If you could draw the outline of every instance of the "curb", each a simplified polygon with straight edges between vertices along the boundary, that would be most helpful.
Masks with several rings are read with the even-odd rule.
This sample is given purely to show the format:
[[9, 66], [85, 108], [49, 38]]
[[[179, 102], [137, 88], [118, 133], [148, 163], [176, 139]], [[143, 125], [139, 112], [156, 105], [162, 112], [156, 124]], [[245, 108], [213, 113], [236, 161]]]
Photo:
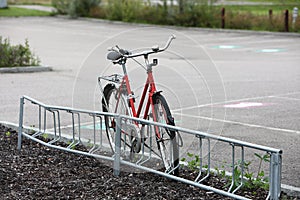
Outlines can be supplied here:
[[12, 67], [0, 68], [0, 73], [25, 73], [42, 72], [46, 72], [53, 71], [52, 67], [46, 66], [30, 66], [26, 67]]
[[[281, 184], [281, 191], [282, 191], [289, 195], [289, 196], [296, 197], [300, 197], [300, 188], [298, 187], [288, 185], [284, 184]], [[3, 125], [14, 130], [18, 131], [18, 124], [13, 123], [5, 121], [0, 121], [0, 125]], [[66, 135], [64, 135], [63, 138], [67, 140], [68, 139], [72, 139], [70, 138]]]

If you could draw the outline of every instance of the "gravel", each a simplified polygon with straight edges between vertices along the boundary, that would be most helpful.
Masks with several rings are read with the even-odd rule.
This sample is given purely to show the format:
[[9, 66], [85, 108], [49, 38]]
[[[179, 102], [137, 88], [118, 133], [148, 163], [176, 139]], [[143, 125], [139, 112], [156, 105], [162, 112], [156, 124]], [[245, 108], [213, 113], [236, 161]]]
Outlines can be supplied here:
[[[52, 149], [31, 141], [23, 137], [22, 146], [22, 151], [17, 150], [17, 132], [0, 124], [0, 199], [200, 199], [232, 199], [214, 193], [168, 179], [151, 173], [142, 172], [128, 172], [128, 170], [123, 170], [119, 177], [113, 177], [111, 164], [94, 158]], [[243, 195], [253, 199], [265, 199], [267, 191], [260, 190], [256, 190], [255, 195], [253, 191], [244, 191]], [[212, 177], [207, 181], [216, 186], [221, 182], [224, 181], [216, 177]], [[196, 176], [193, 172], [182, 169], [180, 173], [182, 173], [186, 176]]]

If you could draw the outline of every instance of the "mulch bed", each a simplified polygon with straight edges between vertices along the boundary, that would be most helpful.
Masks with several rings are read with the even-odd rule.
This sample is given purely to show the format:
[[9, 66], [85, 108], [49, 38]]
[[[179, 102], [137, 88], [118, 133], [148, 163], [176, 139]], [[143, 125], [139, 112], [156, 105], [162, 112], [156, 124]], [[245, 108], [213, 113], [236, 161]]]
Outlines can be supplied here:
[[[144, 173], [130, 172], [121, 172], [120, 177], [114, 177], [111, 165], [94, 158], [48, 148], [38, 143], [33, 142], [23, 137], [22, 144], [22, 149], [19, 153], [17, 149], [17, 132], [4, 126], [0, 125], [0, 189], [1, 199], [200, 199], [232, 199], [181, 183], [150, 173], [142, 172]], [[255, 197], [251, 192], [246, 193], [247, 198], [260, 199], [265, 199], [266, 195], [263, 190], [263, 194], [259, 192]], [[219, 182], [212, 177], [209, 181], [215, 184]], [[185, 171], [188, 175], [188, 171], [182, 170], [182, 174]]]

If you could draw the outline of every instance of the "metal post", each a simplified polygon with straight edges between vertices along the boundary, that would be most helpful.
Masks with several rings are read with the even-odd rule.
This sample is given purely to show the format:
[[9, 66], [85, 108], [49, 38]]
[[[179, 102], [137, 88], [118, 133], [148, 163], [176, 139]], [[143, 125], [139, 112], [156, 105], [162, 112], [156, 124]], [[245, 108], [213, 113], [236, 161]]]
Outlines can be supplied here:
[[19, 121], [19, 125], [18, 140], [18, 150], [21, 150], [22, 142], [22, 136], [23, 126], [23, 122], [24, 106], [24, 97], [21, 97], [20, 100], [20, 106]]
[[289, 11], [287, 10], [285, 10], [285, 15], [284, 19], [285, 27], [285, 32], [289, 32]]
[[224, 29], [225, 27], [225, 10], [224, 6], [221, 10], [221, 28]]
[[202, 137], [198, 137], [199, 139], [199, 162], [200, 160], [199, 167], [199, 171], [198, 175], [195, 180], [195, 182], [199, 182], [198, 181], [200, 178], [202, 174], [203, 160], [203, 155], [202, 146], [203, 148], [202, 141]]
[[272, 29], [273, 27], [273, 11], [271, 8], [269, 11], [269, 20], [271, 27]]
[[231, 146], [232, 144], [232, 180], [229, 190], [228, 188], [228, 192], [232, 192], [231, 191], [234, 185], [235, 181], [235, 146], [232, 142]]
[[41, 114], [41, 105], [39, 105], [39, 131], [40, 133], [42, 128], [41, 127], [41, 122], [42, 124], [41, 119], [42, 119]]
[[298, 8], [296, 7], [293, 8], [293, 13], [292, 17], [293, 17], [292, 23], [293, 29], [295, 29], [296, 17], [297, 19], [298, 13]]
[[270, 165], [271, 169], [270, 170], [270, 200], [278, 200], [280, 196], [281, 190], [281, 154], [279, 153], [273, 153], [271, 154]]
[[121, 145], [121, 118], [122, 117], [118, 116], [115, 118], [116, 122], [116, 127], [115, 144], [115, 152], [114, 156], [113, 171], [113, 175], [115, 176], [119, 176], [120, 172], [120, 163]]
[[81, 126], [80, 113], [77, 113], [78, 123], [78, 143], [82, 142], [81, 139]]

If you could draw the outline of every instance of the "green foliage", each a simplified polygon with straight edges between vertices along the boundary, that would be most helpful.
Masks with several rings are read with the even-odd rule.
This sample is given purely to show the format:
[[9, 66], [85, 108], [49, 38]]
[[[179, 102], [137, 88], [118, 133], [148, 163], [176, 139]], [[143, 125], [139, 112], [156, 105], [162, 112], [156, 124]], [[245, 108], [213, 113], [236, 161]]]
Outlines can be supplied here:
[[193, 158], [195, 159], [190, 159], [192, 160], [188, 161], [188, 165], [189, 169], [195, 170], [196, 169], [200, 167], [200, 160], [198, 155], [190, 154], [192, 153], [187, 153], [188, 157]]
[[4, 40], [0, 35], [0, 67], [5, 67], [26, 66], [36, 66], [40, 64], [40, 62], [39, 58], [32, 53], [30, 49], [28, 40], [26, 38], [25, 43], [25, 45], [11, 45], [9, 39], [5, 38]]
[[255, 153], [255, 155], [258, 159], [259, 158], [260, 161], [257, 173], [257, 177], [255, 178], [263, 177], [264, 175], [262, 177], [261, 173], [263, 172], [262, 170], [261, 172], [262, 162], [270, 162], [270, 155], [268, 154], [262, 155], [258, 155], [260, 154]]
[[[262, 189], [268, 190], [269, 186], [269, 181], [268, 177], [265, 176], [265, 172], [262, 170], [262, 166], [263, 162], [270, 162], [270, 156], [269, 154], [261, 155], [256, 153], [253, 155], [259, 159], [259, 163], [256, 176], [255, 176], [253, 172], [250, 171], [250, 167], [252, 163], [250, 162], [245, 161], [243, 162], [240, 160], [235, 163], [233, 167], [234, 172], [233, 173], [231, 177], [226, 174], [225, 165], [222, 165], [220, 170], [217, 166], [215, 169], [216, 175], [222, 178], [224, 178], [228, 180], [227, 184], [224, 185], [224, 188], [228, 188], [232, 183], [232, 179], [233, 181], [234, 179], [232, 191], [233, 190], [238, 187], [241, 183], [243, 177], [243, 187], [247, 189], [264, 188]], [[182, 158], [181, 161], [186, 162], [187, 162], [187, 166], [190, 170], [194, 170], [199, 169], [201, 162], [199, 156], [188, 152], [187, 154], [187, 158]], [[241, 170], [243, 167], [244, 168], [243, 175]], [[203, 166], [203, 168], [204, 168], [208, 166]], [[230, 168], [233, 166], [229, 166]]]
[[77, 149], [76, 148], [76, 142], [75, 144], [76, 140], [73, 144], [73, 141], [71, 140], [67, 142], [68, 148], [69, 148], [73, 150]]
[[11, 133], [12, 132], [9, 131], [5, 132], [5, 135], [8, 137], [12, 136], [11, 135]]
[[47, 140], [49, 137], [49, 135], [45, 133], [41, 135], [44, 140]]
[[194, 170], [200, 167], [200, 159], [198, 155], [195, 155], [191, 153], [187, 152], [188, 159], [184, 158], [181, 159], [182, 162], [186, 162], [187, 160], [187, 166], [190, 170]]
[[59, 14], [68, 14], [69, 16], [74, 18], [79, 17], [84, 17], [89, 16], [91, 9], [99, 5], [101, 1], [102, 0], [52, 0], [52, 4], [57, 10]]
[[[270, 154], [260, 155], [256, 153], [254, 154], [258, 159], [259, 157], [259, 165], [257, 171], [257, 175], [258, 176], [254, 177], [254, 173], [250, 172], [249, 167], [251, 164], [251, 162], [245, 162], [243, 163], [239, 160], [234, 166], [234, 174], [232, 178], [231, 177], [231, 181], [233, 177], [234, 182], [233, 189], [237, 188], [241, 183], [241, 179], [242, 177], [243, 179], [243, 187], [246, 188], [253, 189], [258, 188], [262, 188], [266, 190], [269, 188], [269, 181], [268, 177], [265, 177], [265, 173], [262, 169], [261, 171], [262, 163], [263, 162], [269, 162]], [[243, 177], [242, 176], [242, 172], [241, 170], [243, 166], [244, 168], [244, 172]], [[226, 185], [223, 187], [228, 187], [231, 183], [231, 182]]]
[[143, 8], [142, 1], [138, 0], [108, 0], [108, 4], [106, 9], [108, 10], [107, 14], [107, 18], [111, 20], [119, 20], [129, 22], [138, 21], [142, 13], [141, 11]]
[[70, 1], [71, 0], [52, 0], [52, 6], [56, 8], [58, 13], [61, 14], [68, 14], [69, 7]]
[[72, 0], [69, 5], [69, 10], [68, 14], [72, 17], [79, 17], [88, 16], [90, 12], [90, 9], [94, 7], [99, 5], [100, 1], [101, 0]]

